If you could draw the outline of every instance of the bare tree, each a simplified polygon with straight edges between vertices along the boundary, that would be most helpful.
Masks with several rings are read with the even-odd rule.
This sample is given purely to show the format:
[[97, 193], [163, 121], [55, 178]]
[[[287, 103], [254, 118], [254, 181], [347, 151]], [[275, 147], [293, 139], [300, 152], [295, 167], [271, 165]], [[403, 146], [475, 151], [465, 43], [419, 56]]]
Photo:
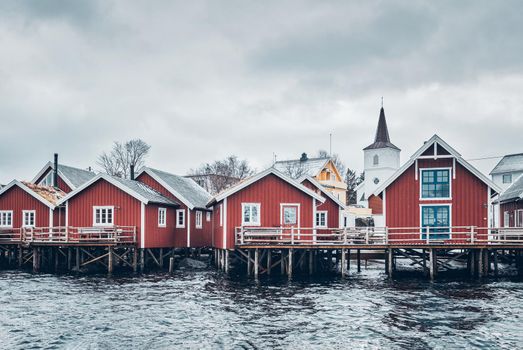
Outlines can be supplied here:
[[135, 171], [137, 172], [144, 166], [146, 157], [151, 147], [144, 141], [140, 139], [133, 139], [124, 143], [117, 141], [113, 142], [112, 150], [108, 153], [104, 152], [99, 157], [97, 163], [107, 174], [124, 178], [130, 178], [130, 169], [131, 165], [135, 165]]
[[194, 179], [204, 187], [209, 193], [217, 193], [250, 176], [254, 173], [254, 169], [251, 168], [246, 160], [240, 160], [236, 155], [231, 155], [222, 160], [218, 160], [211, 163], [206, 163], [195, 169], [190, 169], [188, 176]]
[[318, 152], [318, 157], [323, 158], [331, 158], [334, 164], [343, 178], [343, 174], [345, 174], [346, 168], [345, 164], [342, 162], [338, 154], [334, 153], [330, 157], [328, 152], [320, 149]]
[[285, 163], [285, 167], [282, 172], [286, 175], [293, 179], [298, 179], [304, 175], [308, 173], [308, 168], [302, 163], [304, 162], [295, 161], [297, 162], [291, 162]]

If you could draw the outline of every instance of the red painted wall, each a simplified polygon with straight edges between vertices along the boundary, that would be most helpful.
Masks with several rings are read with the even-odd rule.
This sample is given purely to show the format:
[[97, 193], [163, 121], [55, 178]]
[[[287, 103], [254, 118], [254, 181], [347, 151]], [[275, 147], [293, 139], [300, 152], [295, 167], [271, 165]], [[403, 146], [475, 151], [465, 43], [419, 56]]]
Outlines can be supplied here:
[[[175, 207], [169, 207], [156, 204], [146, 204], [145, 223], [145, 248], [155, 248], [174, 247], [175, 241]], [[166, 208], [166, 226], [161, 228], [158, 224], [158, 214], [159, 208]]]
[[[415, 164], [410, 167], [386, 189], [386, 224], [389, 228], [410, 227], [420, 227], [420, 204], [451, 204], [451, 226], [467, 226], [488, 227], [488, 210], [487, 201], [488, 187], [478, 178], [456, 162], [456, 178], [452, 179], [452, 169], [451, 174], [452, 200], [420, 200], [420, 177], [415, 181]], [[452, 159], [419, 159], [418, 168], [452, 167]], [[392, 235], [395, 229], [389, 231], [392, 237], [397, 239], [406, 238], [412, 238], [413, 236]], [[456, 233], [455, 238], [460, 238]]]
[[383, 214], [383, 202], [381, 198], [377, 196], [373, 195], [371, 195], [368, 199], [368, 204], [370, 209], [372, 209], [372, 214], [376, 214], [380, 215]]
[[203, 211], [203, 216], [202, 229], [196, 229], [196, 210], [192, 210], [190, 214], [190, 220], [188, 218], [188, 207], [181, 202], [178, 198], [171, 193], [148, 174], [142, 173], [136, 180], [146, 184], [169, 198], [173, 199], [181, 205], [176, 209], [181, 209], [185, 210], [186, 222], [185, 228], [174, 228], [175, 230], [174, 247], [188, 247], [188, 222], [190, 222], [190, 247], [194, 248], [201, 247], [207, 247], [212, 246], [212, 216], [211, 221], [207, 222], [205, 211]]
[[500, 205], [500, 227], [504, 227], [504, 213], [505, 211], [509, 211], [510, 216], [509, 225], [511, 227], [515, 227], [515, 215], [514, 211], [517, 210], [523, 210], [523, 201], [521, 200], [517, 201], [505, 203]]
[[54, 209], [53, 216], [53, 226], [58, 227], [58, 226], [63, 227], [65, 226], [65, 217], [66, 213], [65, 211], [65, 207], [58, 207]]
[[326, 199], [324, 203], [317, 201], [317, 205], [316, 210], [321, 211], [328, 211], [327, 218], [327, 224], [329, 228], [339, 228], [340, 224], [340, 208], [338, 204], [330, 198], [322, 193], [317, 187], [308, 180], [304, 180], [302, 183], [304, 186], [314, 191], [321, 196]]
[[[62, 190], [63, 192], [68, 193], [72, 191], [72, 190], [66, 183], [59, 174], [58, 176], [58, 188]], [[49, 173], [50, 172], [54, 170], [50, 169], [48, 171], [44, 172], [44, 174], [37, 179], [36, 184], [37, 184], [46, 177]]]
[[50, 212], [48, 207], [26, 192], [17, 186], [12, 187], [0, 196], [0, 210], [13, 210], [13, 228], [20, 228], [22, 225], [22, 220], [23, 210], [36, 210], [35, 227], [49, 227], [50, 223], [49, 222]]
[[300, 203], [300, 227], [309, 228], [313, 227], [313, 211], [312, 207], [313, 199], [308, 195], [274, 175], [270, 174], [262, 179], [227, 198], [226, 220], [227, 226], [227, 246], [223, 247], [223, 227], [219, 226], [219, 202], [215, 206], [215, 218], [216, 222], [214, 234], [214, 243], [216, 247], [221, 248], [234, 249], [234, 233], [236, 227], [240, 227], [242, 222], [241, 203], [261, 203], [260, 216], [261, 227], [280, 227], [280, 203]]

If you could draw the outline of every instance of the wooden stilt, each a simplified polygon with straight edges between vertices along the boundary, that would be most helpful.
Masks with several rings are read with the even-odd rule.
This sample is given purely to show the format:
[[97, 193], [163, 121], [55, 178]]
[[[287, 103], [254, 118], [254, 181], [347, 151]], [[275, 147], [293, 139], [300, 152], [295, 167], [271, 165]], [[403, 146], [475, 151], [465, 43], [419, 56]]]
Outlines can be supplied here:
[[256, 248], [254, 254], [254, 277], [257, 278], [258, 278], [259, 268], [259, 249]]
[[61, 248], [55, 248], [56, 250], [54, 258], [55, 258], [54, 261], [54, 270], [55, 272], [58, 271], [59, 267], [59, 249]]
[[159, 251], [159, 267], [162, 268], [163, 268], [164, 263], [163, 248], [160, 248]]
[[423, 249], [422, 252], [422, 264], [423, 274], [426, 275], [427, 275], [427, 259], [426, 255], [427, 253], [425, 249]]
[[144, 249], [140, 249], [139, 253], [140, 261], [140, 271], [143, 272], [144, 272], [145, 268], [145, 251]]
[[18, 248], [18, 266], [21, 267], [23, 266], [23, 247], [20, 245]]
[[108, 247], [108, 272], [109, 274], [113, 273], [114, 265], [113, 249], [112, 247]]
[[80, 270], [81, 259], [80, 258], [80, 248], [78, 247], [76, 247], [75, 254], [75, 261], [76, 271], [79, 272]]
[[283, 276], [285, 273], [285, 253], [283, 249], [281, 249], [281, 254], [280, 267], [280, 271]]
[[292, 277], [293, 269], [293, 250], [291, 247], [288, 252], [288, 276], [291, 277]]
[[341, 249], [341, 273], [342, 277], [345, 277], [346, 275], [346, 249]]
[[483, 249], [479, 249], [478, 267], [478, 277], [483, 277], [484, 273], [484, 264]]
[[308, 251], [309, 263], [308, 269], [309, 275], [311, 275], [313, 274], [314, 264], [313, 254], [313, 250], [312, 249]]
[[394, 253], [392, 248], [389, 248], [388, 251], [388, 274], [389, 278], [391, 278], [393, 273], [393, 263]]
[[470, 276], [473, 277], [475, 276], [476, 272], [476, 257], [475, 250], [471, 249], [469, 252], [470, 256]]
[[495, 249], [494, 248], [493, 255], [494, 270], [494, 274], [497, 278], [498, 274], [498, 251]]
[[271, 249], [267, 249], [267, 275], [269, 275], [271, 274], [272, 262], [272, 253]]
[[351, 250], [349, 249], [347, 249], [347, 272], [350, 273], [351, 256]]
[[228, 273], [229, 271], [229, 251], [226, 249], [224, 253], [225, 257], [224, 256], [225, 264], [225, 273]]
[[138, 251], [136, 247], [133, 248], [133, 252], [132, 263], [133, 272], [137, 272], [138, 270]]
[[357, 269], [358, 273], [361, 272], [361, 252], [359, 248], [357, 251]]
[[430, 248], [429, 251], [430, 265], [429, 263], [430, 269], [430, 276], [431, 280], [434, 280], [435, 278], [437, 266], [436, 258], [437, 260], [435, 249]]
[[39, 253], [39, 248], [33, 247], [33, 270], [34, 272], [38, 272], [39, 270], [39, 262], [40, 258]]
[[251, 259], [252, 254], [251, 250], [248, 250], [248, 254], [247, 269], [247, 275], [249, 276], [251, 275], [252, 267], [252, 257]]
[[175, 258], [171, 257], [169, 259], [169, 273], [172, 274], [174, 270], [174, 259]]

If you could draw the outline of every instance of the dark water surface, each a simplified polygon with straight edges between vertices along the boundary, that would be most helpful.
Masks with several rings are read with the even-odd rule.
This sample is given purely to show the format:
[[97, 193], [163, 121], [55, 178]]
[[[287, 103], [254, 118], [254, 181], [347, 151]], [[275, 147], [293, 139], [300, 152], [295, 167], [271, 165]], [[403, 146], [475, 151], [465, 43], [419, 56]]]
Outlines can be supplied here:
[[256, 281], [229, 277], [215, 271], [185, 272], [179, 271], [173, 276], [158, 274], [116, 277], [33, 274], [16, 271], [0, 271], [0, 347], [6, 349], [29, 348], [122, 349], [191, 348], [317, 348], [326, 349], [349, 348], [500, 348], [513, 349], [523, 347], [523, 282], [516, 280], [478, 282], [453, 280], [431, 282], [413, 278], [402, 278], [389, 281], [376, 266], [359, 275], [353, 274], [348, 278], [328, 277], [322, 279], [277, 279]]

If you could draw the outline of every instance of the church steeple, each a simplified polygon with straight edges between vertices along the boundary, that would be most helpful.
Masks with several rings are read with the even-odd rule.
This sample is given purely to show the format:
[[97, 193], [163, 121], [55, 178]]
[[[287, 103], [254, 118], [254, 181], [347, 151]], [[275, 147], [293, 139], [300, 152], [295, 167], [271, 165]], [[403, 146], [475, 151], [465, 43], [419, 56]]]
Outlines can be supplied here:
[[382, 105], [380, 112], [377, 130], [376, 129], [375, 139], [373, 143], [365, 148], [364, 150], [374, 149], [387, 148], [392, 148], [397, 150], [401, 150], [389, 141], [390, 139], [383, 106]]

